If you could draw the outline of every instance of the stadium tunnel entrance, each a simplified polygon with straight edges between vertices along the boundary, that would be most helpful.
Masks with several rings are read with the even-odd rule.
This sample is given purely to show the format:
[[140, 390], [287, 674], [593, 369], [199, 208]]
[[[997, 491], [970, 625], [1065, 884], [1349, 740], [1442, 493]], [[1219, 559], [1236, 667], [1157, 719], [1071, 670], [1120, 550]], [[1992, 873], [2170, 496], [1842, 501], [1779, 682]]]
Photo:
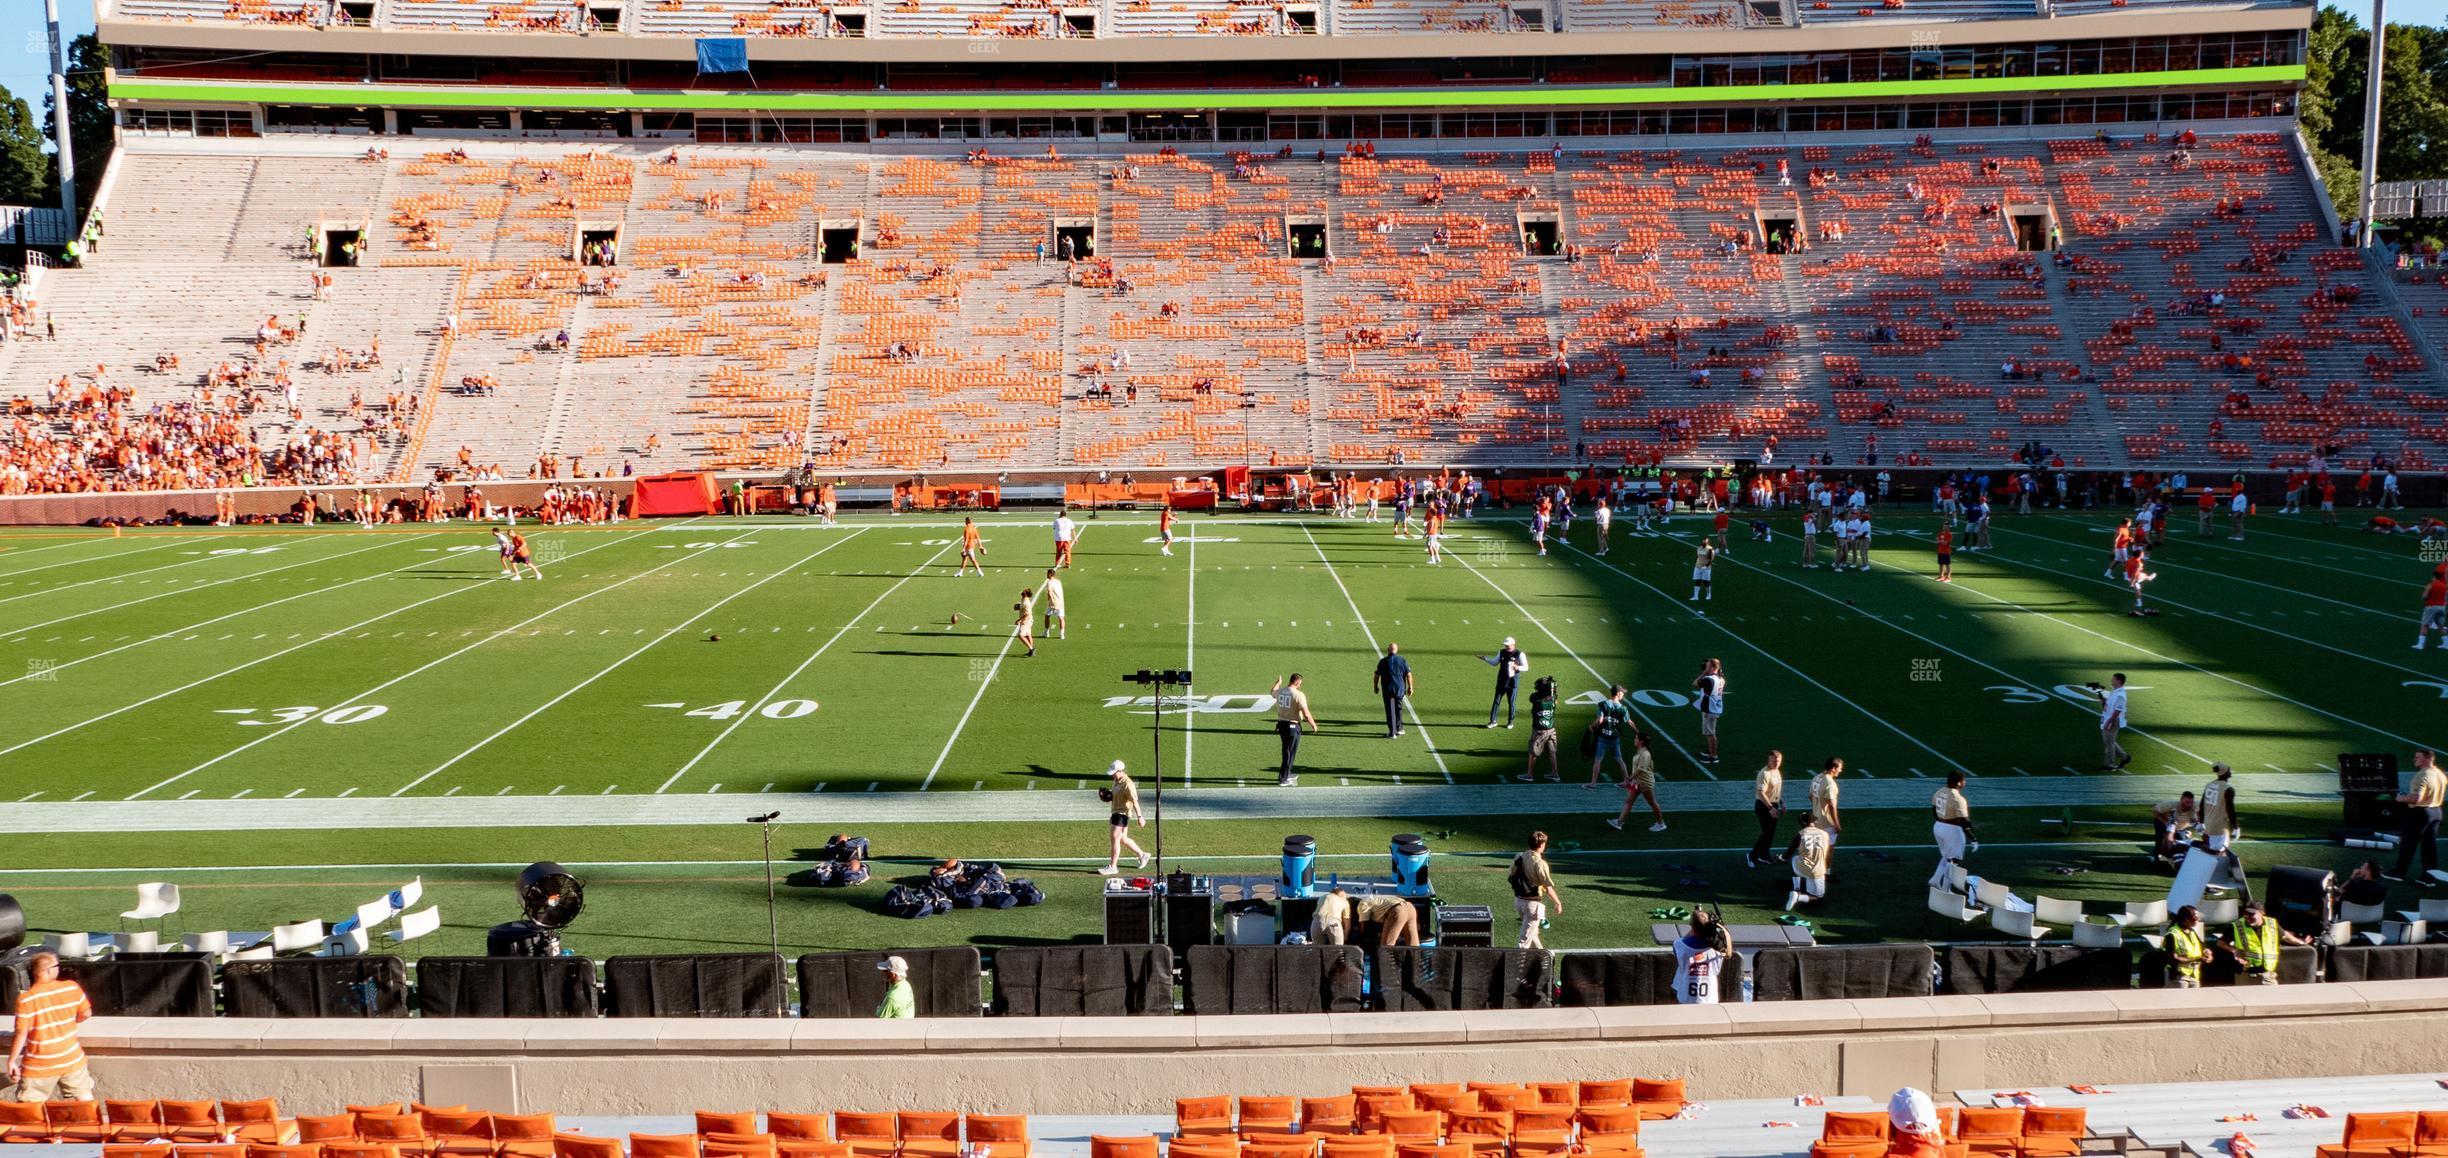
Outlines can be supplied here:
[[2051, 217], [2049, 210], [2043, 206], [2025, 206], [2009, 208], [2008, 217], [2017, 250], [2028, 252], [2038, 252], [2047, 250]]
[[358, 265], [366, 244], [366, 231], [361, 224], [341, 225], [322, 225], [318, 227], [319, 239], [316, 249], [316, 260], [319, 265], [332, 268]]
[[821, 222], [819, 228], [819, 260], [825, 264], [842, 264], [858, 259], [861, 239], [861, 223], [855, 220]]
[[1548, 257], [1561, 255], [1564, 251], [1564, 241], [1560, 220], [1552, 213], [1522, 215], [1519, 220], [1524, 253], [1531, 256]]
[[1055, 255], [1064, 260], [1083, 260], [1096, 256], [1095, 224], [1091, 219], [1057, 219], [1055, 226]]
[[620, 230], [617, 225], [582, 223], [575, 225], [574, 236], [573, 259], [584, 265], [610, 266], [618, 264]]
[[1325, 222], [1318, 218], [1286, 218], [1286, 232], [1290, 257], [1298, 259], [1319, 259], [1330, 256]]

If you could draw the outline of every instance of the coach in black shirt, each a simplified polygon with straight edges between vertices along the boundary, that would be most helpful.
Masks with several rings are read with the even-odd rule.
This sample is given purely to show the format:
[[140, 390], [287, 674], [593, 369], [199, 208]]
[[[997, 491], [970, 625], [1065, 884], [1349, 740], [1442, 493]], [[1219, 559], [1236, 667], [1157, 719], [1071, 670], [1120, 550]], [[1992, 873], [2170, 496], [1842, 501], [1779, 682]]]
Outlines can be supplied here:
[[1373, 682], [1383, 702], [1388, 739], [1402, 736], [1402, 702], [1413, 693], [1413, 678], [1409, 662], [1399, 654], [1399, 645], [1388, 643], [1384, 657], [1376, 665]]

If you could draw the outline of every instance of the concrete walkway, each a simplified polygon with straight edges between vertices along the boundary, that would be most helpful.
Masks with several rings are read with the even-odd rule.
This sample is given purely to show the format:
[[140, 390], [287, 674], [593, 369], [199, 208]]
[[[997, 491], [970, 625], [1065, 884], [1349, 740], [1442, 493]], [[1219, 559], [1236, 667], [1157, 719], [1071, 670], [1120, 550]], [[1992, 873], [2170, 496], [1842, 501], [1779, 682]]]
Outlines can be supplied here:
[[[0, 804], [0, 834], [39, 833], [681, 825], [738, 823], [750, 815], [779, 810], [790, 820], [845, 825], [1089, 821], [1105, 811], [1082, 785], [1076, 789], [1019, 791], [634, 794], [571, 796], [417, 797], [100, 801]], [[1327, 816], [1437, 817], [1611, 813], [1622, 804], [1620, 790], [1567, 783], [1394, 786], [1320, 786], [1312, 776], [1308, 786], [1175, 790], [1162, 802], [1168, 820], [1276, 819]], [[2169, 799], [2207, 783], [2207, 776], [1996, 776], [1975, 778], [1967, 790], [1975, 808], [2134, 806]], [[2245, 802], [2316, 803], [2337, 800], [2336, 778], [2326, 773], [2239, 774], [2239, 791]], [[1842, 802], [1847, 810], [1926, 808], [1939, 781], [1922, 778], [1845, 779]], [[1662, 784], [1663, 802], [1671, 813], [1748, 811], [1750, 780], [1738, 770], [1725, 781]], [[1787, 803], [1803, 804], [1808, 775], [1788, 775]]]

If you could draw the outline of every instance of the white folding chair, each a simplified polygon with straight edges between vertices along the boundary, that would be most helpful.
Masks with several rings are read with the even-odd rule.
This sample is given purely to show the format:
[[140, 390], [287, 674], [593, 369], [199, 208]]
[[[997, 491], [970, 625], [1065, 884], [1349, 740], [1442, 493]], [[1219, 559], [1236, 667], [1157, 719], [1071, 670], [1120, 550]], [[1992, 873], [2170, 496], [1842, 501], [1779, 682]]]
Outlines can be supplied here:
[[2448, 924], [2448, 898], [2436, 897], [2425, 897], [2420, 899], [2417, 916], [2427, 922]]
[[2204, 897], [2197, 906], [2204, 924], [2213, 926], [2232, 924], [2240, 917], [2241, 898], [2231, 896], [2216, 898]]
[[405, 912], [416, 906], [422, 897], [422, 880], [421, 876], [388, 894], [387, 900], [394, 912]]
[[325, 923], [318, 919], [274, 928], [271, 932], [269, 947], [274, 954], [290, 953], [320, 947], [326, 935]]
[[[2364, 904], [2342, 903], [2339, 910], [2339, 920], [2356, 925], [2374, 924], [2386, 920], [2387, 912], [2384, 904]], [[2205, 912], [2205, 920], [2209, 919]]]
[[2070, 925], [2072, 944], [2078, 948], [2095, 949], [2114, 949], [2123, 946], [2124, 931], [2122, 926], [2111, 924], [2087, 921], [2082, 921]]
[[1954, 863], [1947, 866], [1948, 886], [1958, 894], [1965, 892], [1969, 874], [1968, 869], [1960, 863]]
[[2086, 922], [2081, 902], [2059, 899], [2041, 895], [2034, 900], [2034, 919], [2047, 924], [2073, 926]]
[[2130, 902], [2126, 904], [2122, 913], [2109, 915], [2108, 921], [2131, 928], [2153, 928], [2166, 925], [2170, 921], [2165, 899], [2156, 899], [2145, 902]]
[[1982, 878], [1978, 885], [1976, 899], [1980, 906], [1993, 910], [2004, 909], [2011, 890], [2003, 883]]
[[131, 953], [155, 953], [160, 951], [159, 932], [147, 930], [124, 933], [118, 937], [117, 952], [122, 954]]
[[420, 938], [437, 930], [442, 925], [438, 905], [403, 915], [400, 920], [400, 927], [396, 930], [385, 934], [387, 939], [395, 943], [403, 943]]
[[271, 960], [274, 956], [273, 945], [261, 944], [226, 955], [226, 960], [239, 960], [248, 961]]
[[230, 935], [227, 931], [212, 931], [187, 934], [184, 939], [185, 949], [190, 952], [208, 954], [216, 956], [226, 956], [231, 952]]
[[392, 906], [391, 898], [387, 895], [357, 907], [354, 917], [335, 928], [335, 932], [350, 930], [370, 930], [387, 920], [398, 911]]
[[1928, 906], [1931, 912], [1960, 921], [1975, 921], [1986, 915], [1986, 910], [1971, 905], [1962, 894], [1945, 889], [1932, 887], [1928, 891]]
[[2421, 944], [2427, 942], [2430, 936], [2428, 922], [2415, 913], [2400, 913], [2381, 923], [2381, 939], [2384, 944]]
[[324, 957], [337, 957], [363, 955], [367, 952], [370, 944], [368, 932], [362, 928], [353, 928], [348, 930], [334, 933], [326, 937], [317, 955]]
[[173, 883], [156, 882], [137, 885], [137, 907], [121, 914], [122, 919], [134, 921], [158, 920], [179, 911], [181, 904], [180, 887]]
[[1998, 907], [1990, 910], [1990, 916], [1993, 929], [2008, 936], [2034, 941], [2047, 937], [2053, 933], [2053, 929], [2036, 924], [2034, 914]]
[[91, 956], [93, 952], [91, 936], [84, 932], [46, 934], [43, 941], [44, 950], [63, 960], [82, 960]]

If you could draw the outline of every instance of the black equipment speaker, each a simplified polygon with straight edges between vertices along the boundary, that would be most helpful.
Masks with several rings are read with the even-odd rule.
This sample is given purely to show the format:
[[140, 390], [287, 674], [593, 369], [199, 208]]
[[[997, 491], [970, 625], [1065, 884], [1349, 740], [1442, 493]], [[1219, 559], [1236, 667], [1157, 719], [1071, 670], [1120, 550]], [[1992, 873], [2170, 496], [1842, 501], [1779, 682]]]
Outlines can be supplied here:
[[558, 957], [561, 953], [561, 943], [557, 932], [527, 919], [495, 925], [488, 930], [486, 956], [491, 957], [538, 958]]
[[522, 911], [530, 921], [544, 929], [560, 929], [568, 927], [580, 914], [583, 908], [583, 883], [555, 862], [535, 862], [519, 874], [516, 885]]
[[1211, 878], [1176, 872], [1167, 877], [1164, 904], [1164, 943], [1170, 947], [1176, 959], [1184, 959], [1190, 947], [1214, 944], [1216, 940], [1214, 890]]
[[2392, 752], [2378, 753], [2340, 753], [2337, 757], [2338, 780], [2343, 812], [2343, 826], [2350, 829], [2393, 829], [2399, 769], [2397, 756]]
[[2281, 865], [2269, 869], [2263, 897], [2266, 912], [2278, 921], [2281, 927], [2300, 936], [2317, 937], [2327, 932], [2336, 920], [2334, 871], [2327, 869]]
[[1157, 944], [1157, 896], [1152, 890], [1137, 888], [1110, 888], [1104, 895], [1105, 925], [1105, 943], [1110, 944]]
[[0, 954], [15, 949], [25, 941], [26, 921], [22, 908], [11, 894], [0, 894]]
[[1493, 911], [1489, 906], [1445, 904], [1437, 907], [1437, 944], [1442, 947], [1465, 948], [1493, 948]]

